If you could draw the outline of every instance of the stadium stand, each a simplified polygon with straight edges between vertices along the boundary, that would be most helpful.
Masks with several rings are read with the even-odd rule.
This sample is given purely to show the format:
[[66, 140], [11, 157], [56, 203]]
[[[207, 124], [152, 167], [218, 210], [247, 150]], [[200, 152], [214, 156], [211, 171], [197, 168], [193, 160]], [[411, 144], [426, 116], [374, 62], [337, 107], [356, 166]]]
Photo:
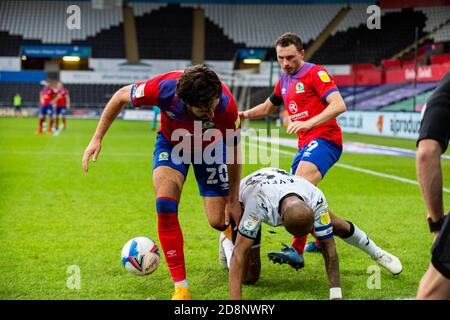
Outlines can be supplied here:
[[[415, 27], [419, 27], [419, 38], [428, 35], [432, 38], [419, 47], [419, 62], [424, 65], [428, 64], [443, 65], [450, 63], [450, 7], [420, 7], [412, 9], [382, 9], [382, 30], [369, 30], [366, 25], [368, 3], [350, 4], [351, 9], [331, 32], [330, 23], [342, 8], [347, 8], [347, 3], [306, 5], [262, 4], [255, 5], [241, 4], [148, 3], [123, 1], [133, 8], [138, 48], [140, 59], [154, 59], [191, 60], [192, 55], [193, 23], [194, 8], [204, 8], [205, 20], [205, 59], [211, 61], [231, 61], [239, 48], [261, 48], [269, 50], [266, 59], [274, 57], [274, 40], [282, 33], [289, 31], [298, 32], [303, 39], [307, 49], [319, 36], [330, 35], [309, 61], [322, 65], [337, 64], [359, 64], [357, 74], [373, 71], [380, 75], [375, 85], [369, 82], [353, 87], [341, 87], [340, 90], [350, 108], [369, 110], [403, 108], [412, 94], [427, 94], [433, 87], [434, 83], [419, 83], [415, 90], [407, 83], [378, 85], [384, 82], [380, 72], [414, 66], [414, 52], [405, 50], [413, 44]], [[92, 47], [92, 58], [126, 60], [123, 8], [111, 5], [103, 9], [94, 9], [92, 1], [20, 1], [6, 0], [0, 2], [0, 56], [18, 57], [21, 44], [87, 45]], [[101, 105], [117, 89], [118, 85], [84, 84], [69, 84], [68, 88], [73, 92], [73, 103], [81, 107]], [[79, 5], [83, 14], [81, 30], [70, 30], [65, 27], [66, 8], [73, 3]], [[269, 88], [253, 87], [250, 82], [247, 89], [251, 105], [264, 101], [269, 93]], [[35, 104], [37, 100], [36, 95], [24, 94], [24, 103]], [[0, 93], [9, 97], [12, 84], [2, 84]], [[363, 69], [363, 63], [373, 69]], [[33, 85], [23, 84], [27, 88]], [[346, 85], [353, 83], [347, 80]]]
[[112, 84], [65, 84], [70, 93], [72, 106], [81, 108], [90, 107], [103, 107], [106, 103], [119, 88], [124, 85]]
[[[426, 17], [423, 12], [409, 9], [405, 9], [401, 11], [392, 11], [388, 10], [383, 17], [381, 30], [369, 30], [365, 24], [356, 28], [351, 26], [357, 22], [355, 16], [350, 17], [351, 21], [343, 22], [348, 27], [348, 31], [340, 31], [328, 38], [322, 47], [313, 56], [312, 61], [319, 64], [369, 63], [378, 64], [382, 59], [393, 55], [414, 42], [414, 38], [415, 26], [419, 27], [419, 37], [423, 36], [423, 29], [425, 25]], [[359, 45], [355, 49], [355, 43]]]
[[241, 48], [246, 48], [245, 43], [236, 43], [228, 37], [224, 35], [223, 30], [213, 22], [207, 17], [205, 17], [205, 59], [210, 60], [232, 60], [237, 50]]
[[434, 31], [437, 28], [444, 24], [448, 21], [450, 20], [450, 11], [448, 7], [420, 7], [415, 9], [424, 12], [427, 18], [425, 28], [424, 26], [424, 31], [427, 33]]
[[416, 96], [415, 105], [414, 103], [414, 99], [412, 98], [406, 99], [386, 106], [380, 109], [382, 111], [420, 111], [428, 98], [432, 94], [434, 90], [431, 90]]
[[[347, 105], [353, 109], [355, 109], [357, 103], [361, 101], [366, 101], [374, 97], [386, 94], [388, 92], [405, 86], [405, 84], [383, 84], [385, 85], [374, 86], [358, 92], [354, 95], [353, 93], [343, 96], [345, 101]], [[351, 86], [352, 87], [345, 87], [345, 90], [351, 91], [355, 87]], [[339, 88], [340, 92], [344, 90], [343, 88]], [[357, 90], [360, 86], [355, 86]]]
[[[66, 86], [69, 90], [71, 98], [72, 108], [97, 108], [104, 107], [105, 104], [114, 93], [116, 91], [124, 85], [106, 84], [66, 84]], [[18, 83], [16, 82], [12, 83], [2, 82], [0, 86], [0, 96], [4, 106], [9, 106], [13, 96], [18, 92], [21, 94], [23, 101], [23, 107], [37, 107], [39, 102], [39, 93], [41, 86], [36, 83]]]
[[94, 36], [90, 36], [85, 40], [76, 40], [72, 41], [72, 45], [88, 45], [92, 47], [92, 58], [125, 58], [125, 49], [123, 29], [123, 23], [121, 23], [117, 26], [114, 26], [106, 30], [102, 30], [101, 32]]
[[[339, 32], [345, 32], [352, 28], [357, 28], [362, 25], [366, 25], [368, 14], [367, 16], [367, 11], [368, 3], [364, 4], [352, 4], [349, 12], [335, 29], [333, 30], [332, 35], [334, 35]], [[383, 9], [382, 12], [382, 18], [386, 13], [393, 12], [399, 12], [401, 9]]]
[[339, 4], [315, 5], [234, 5], [211, 4], [209, 5], [204, 5], [205, 11], [205, 16], [220, 27], [223, 31], [225, 36], [237, 43], [244, 43], [247, 47], [260, 48], [269, 48], [273, 47], [274, 40], [281, 34], [290, 31], [299, 33], [305, 43], [306, 43], [318, 36], [325, 27], [343, 6]]
[[[362, 110], [377, 110], [388, 105], [414, 96], [433, 89], [438, 85], [434, 82], [430, 82], [428, 83], [417, 83], [415, 88], [413, 84], [403, 84], [399, 86], [389, 85], [385, 85], [366, 91], [362, 94], [356, 95], [356, 100], [355, 109]], [[349, 99], [348, 97], [346, 101], [350, 105]]]
[[340, 86], [339, 91], [344, 99], [346, 99], [347, 98], [350, 102], [351, 100], [353, 95], [359, 95], [367, 91], [376, 87], [377, 86], [344, 86], [346, 87], [341, 87]]
[[69, 30], [66, 26], [66, 9], [74, 2], [62, 1], [16, 1], [6, 0], [0, 2], [0, 43], [2, 48], [0, 56], [18, 56], [21, 44], [59, 44], [88, 45], [92, 46], [92, 57], [113, 58], [125, 58], [124, 43], [122, 8], [113, 6], [105, 9], [93, 9], [91, 2], [75, 2], [80, 8], [83, 15], [80, 29]]
[[[74, 40], [85, 40], [89, 37], [94, 36], [102, 30], [119, 25], [123, 20], [122, 11], [121, 7], [114, 6], [103, 9], [93, 9], [91, 2], [49, 1], [22, 1], [4, 0], [0, 2], [0, 31], [7, 31], [10, 35], [21, 36], [26, 40], [32, 39], [36, 40], [40, 40], [44, 43], [70, 43]], [[79, 6], [83, 15], [81, 22], [81, 29], [70, 29], [66, 28], [67, 8], [74, 3]]]
[[445, 42], [450, 41], [450, 23], [449, 23], [441, 29], [437, 31], [437, 32], [433, 34], [433, 37], [436, 42]]
[[162, 7], [156, 10], [142, 11], [143, 15], [135, 18], [140, 57], [144, 59], [190, 59], [192, 51], [191, 47], [192, 41], [192, 18], [193, 20], [192, 8], [188, 7], [180, 7], [179, 5], [169, 4], [168, 6]]
[[1, 97], [0, 101], [3, 106], [11, 107], [13, 96], [17, 93], [21, 94], [24, 107], [38, 107], [39, 97], [40, 85], [36, 83], [14, 83], [2, 82], [0, 86], [0, 97]]
[[133, 8], [134, 16], [136, 17], [140, 17], [144, 15], [144, 14], [148, 14], [159, 9], [160, 8], [165, 6], [168, 4], [162, 3], [151, 3], [135, 2], [131, 2], [130, 4]]
[[37, 40], [30, 40], [24, 41], [22, 36], [13, 36], [9, 34], [10, 33], [4, 31], [0, 31], [0, 56], [18, 56], [20, 51], [20, 46], [23, 44], [41, 44], [41, 41]]

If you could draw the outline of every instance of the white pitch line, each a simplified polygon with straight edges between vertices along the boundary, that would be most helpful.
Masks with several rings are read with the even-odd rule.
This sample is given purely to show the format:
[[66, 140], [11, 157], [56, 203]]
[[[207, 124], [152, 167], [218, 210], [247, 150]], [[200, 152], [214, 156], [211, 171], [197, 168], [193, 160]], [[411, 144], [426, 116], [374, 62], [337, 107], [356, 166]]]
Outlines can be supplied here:
[[[357, 167], [339, 163], [338, 162], [335, 166], [351, 170], [385, 178], [402, 182], [415, 185], [419, 185], [417, 181], [397, 176]], [[5, 151], [1, 150], [0, 154], [9, 155], [28, 155], [43, 154], [47, 155], [70, 156], [78, 156], [81, 160], [82, 152], [45, 152], [44, 150], [34, 151]], [[104, 157], [112, 156], [123, 157], [151, 157], [151, 152], [147, 153], [105, 153]], [[248, 145], [257, 148], [261, 148], [266, 150], [275, 151], [285, 155], [293, 156], [297, 153], [280, 149], [276, 150], [274, 148], [270, 148], [260, 145], [252, 143], [248, 143]], [[443, 188], [443, 192], [450, 193], [450, 188]]]
[[[419, 185], [417, 181], [389, 174], [387, 174], [371, 170], [361, 168], [349, 165], [338, 163], [336, 163], [335, 166], [347, 169], [372, 175], [389, 179], [399, 181], [405, 183], [416, 185], [418, 186]], [[253, 144], [249, 143], [251, 144], [248, 145], [256, 148], [261, 148], [267, 150], [274, 150], [274, 148], [269, 148], [261, 145]], [[296, 153], [279, 149], [274, 152], [278, 151], [280, 153], [292, 156], [294, 156]], [[448, 188], [443, 188], [443, 192], [450, 193], [450, 189]]]

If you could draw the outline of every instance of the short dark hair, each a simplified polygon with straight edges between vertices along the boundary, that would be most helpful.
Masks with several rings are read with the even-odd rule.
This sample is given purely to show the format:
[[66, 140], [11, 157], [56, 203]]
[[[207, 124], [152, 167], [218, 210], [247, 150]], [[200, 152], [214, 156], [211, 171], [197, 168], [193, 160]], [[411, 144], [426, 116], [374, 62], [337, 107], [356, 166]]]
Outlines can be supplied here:
[[210, 68], [203, 64], [199, 64], [185, 69], [184, 72], [177, 81], [176, 92], [177, 96], [183, 100], [183, 102], [191, 106], [206, 109], [211, 108], [211, 102], [215, 99], [219, 98], [222, 92], [222, 84], [217, 74]]
[[304, 50], [303, 49], [303, 44], [302, 40], [299, 35], [289, 32], [282, 35], [277, 39], [275, 43], [275, 47], [279, 46], [283, 47], [287, 47], [292, 44], [296, 47], [298, 51]]

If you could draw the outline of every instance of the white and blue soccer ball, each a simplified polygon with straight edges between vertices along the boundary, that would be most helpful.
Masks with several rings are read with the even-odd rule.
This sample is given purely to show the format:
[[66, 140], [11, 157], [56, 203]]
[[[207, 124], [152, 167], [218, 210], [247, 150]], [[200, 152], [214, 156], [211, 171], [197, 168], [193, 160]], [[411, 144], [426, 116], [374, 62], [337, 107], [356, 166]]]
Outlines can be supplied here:
[[122, 262], [126, 270], [136, 275], [142, 276], [151, 274], [158, 268], [160, 261], [160, 254], [158, 246], [150, 239], [145, 237], [137, 237], [128, 241], [124, 246], [122, 250], [121, 255]]

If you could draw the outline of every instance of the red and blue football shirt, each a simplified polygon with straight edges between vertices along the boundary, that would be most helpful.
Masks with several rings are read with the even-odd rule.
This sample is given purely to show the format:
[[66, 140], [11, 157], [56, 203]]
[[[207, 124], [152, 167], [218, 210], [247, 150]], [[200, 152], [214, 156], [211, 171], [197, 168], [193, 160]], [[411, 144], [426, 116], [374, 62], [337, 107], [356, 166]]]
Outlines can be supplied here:
[[56, 103], [56, 107], [66, 107], [67, 105], [67, 96], [69, 92], [67, 88], [62, 88], [57, 90], [57, 95], [58, 93], [59, 97]]
[[[291, 121], [305, 121], [323, 112], [328, 105], [326, 99], [328, 95], [338, 90], [333, 78], [328, 73], [324, 67], [307, 62], [295, 73], [290, 75], [286, 74], [282, 74], [274, 89], [274, 94], [278, 97], [283, 99]], [[306, 145], [313, 140], [319, 138], [332, 141], [342, 148], [342, 132], [335, 118], [317, 126], [309, 130], [302, 130], [297, 133], [298, 137], [298, 147], [299, 149]]]
[[41, 89], [40, 93], [43, 99], [42, 104], [43, 106], [51, 104], [54, 98], [56, 93], [54, 89], [50, 87], [45, 87]]
[[[194, 121], [199, 121], [187, 113], [186, 106], [182, 100], [175, 95], [177, 80], [183, 73], [182, 69], [163, 74], [146, 81], [138, 82], [132, 86], [131, 95], [131, 101], [134, 106], [158, 106], [161, 111], [161, 124], [159, 130], [172, 145], [180, 142], [171, 140], [172, 132], [177, 129], [185, 129], [192, 134], [194, 133]], [[222, 83], [222, 93], [218, 104], [214, 112], [214, 119], [210, 122], [203, 122], [202, 133], [209, 128], [214, 128], [220, 130], [225, 140], [227, 128], [235, 130], [240, 128], [240, 121], [237, 108], [235, 101], [226, 85]]]

